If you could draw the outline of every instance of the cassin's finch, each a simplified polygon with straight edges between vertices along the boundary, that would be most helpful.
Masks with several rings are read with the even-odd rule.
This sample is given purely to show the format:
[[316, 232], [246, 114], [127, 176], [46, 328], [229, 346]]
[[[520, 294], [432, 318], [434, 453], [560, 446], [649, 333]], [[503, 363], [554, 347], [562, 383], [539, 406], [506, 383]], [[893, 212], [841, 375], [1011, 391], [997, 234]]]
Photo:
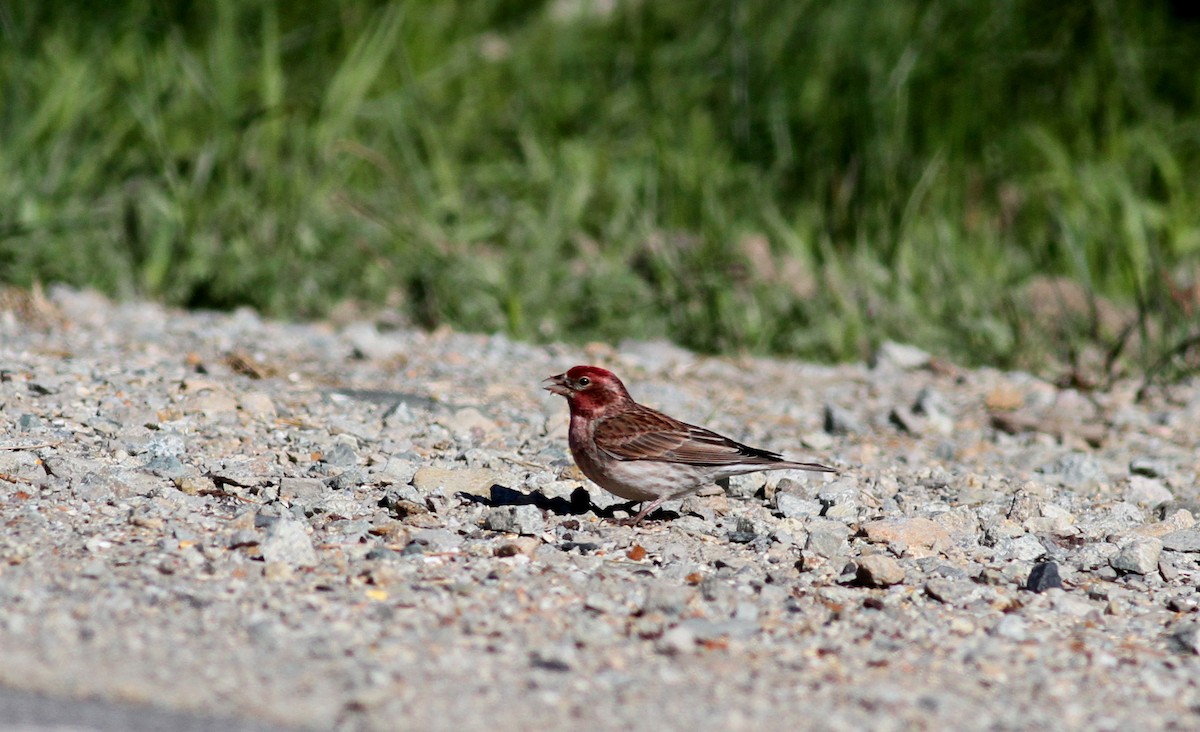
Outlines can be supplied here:
[[685, 496], [712, 482], [735, 475], [766, 470], [793, 469], [820, 472], [837, 472], [832, 468], [816, 463], [792, 462], [775, 453], [745, 445], [709, 430], [683, 422], [635, 402], [615, 374], [595, 366], [578, 366], [542, 381], [544, 388], [567, 399], [570, 411], [569, 444], [574, 460], [584, 475], [609, 492], [626, 500], [648, 502], [628, 523], [636, 524], [666, 500]]

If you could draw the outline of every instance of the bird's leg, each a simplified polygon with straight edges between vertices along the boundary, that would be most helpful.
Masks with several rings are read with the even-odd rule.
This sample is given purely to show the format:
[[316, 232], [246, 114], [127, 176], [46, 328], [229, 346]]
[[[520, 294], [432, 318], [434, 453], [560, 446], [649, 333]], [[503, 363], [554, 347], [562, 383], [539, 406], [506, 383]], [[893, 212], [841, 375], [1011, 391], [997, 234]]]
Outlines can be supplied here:
[[660, 506], [667, 500], [672, 497], [670, 493], [656, 499], [645, 506], [636, 515], [631, 518], [620, 519], [616, 521], [620, 525], [634, 526], [640, 523], [647, 515]]

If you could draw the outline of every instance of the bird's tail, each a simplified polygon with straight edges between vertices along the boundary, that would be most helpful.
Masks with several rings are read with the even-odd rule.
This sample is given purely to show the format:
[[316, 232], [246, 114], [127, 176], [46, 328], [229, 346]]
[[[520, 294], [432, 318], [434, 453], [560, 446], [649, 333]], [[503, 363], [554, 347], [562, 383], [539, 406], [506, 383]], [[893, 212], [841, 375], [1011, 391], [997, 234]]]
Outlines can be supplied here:
[[795, 469], [813, 472], [838, 473], [838, 469], [816, 463], [782, 461], [771, 466], [776, 469]]

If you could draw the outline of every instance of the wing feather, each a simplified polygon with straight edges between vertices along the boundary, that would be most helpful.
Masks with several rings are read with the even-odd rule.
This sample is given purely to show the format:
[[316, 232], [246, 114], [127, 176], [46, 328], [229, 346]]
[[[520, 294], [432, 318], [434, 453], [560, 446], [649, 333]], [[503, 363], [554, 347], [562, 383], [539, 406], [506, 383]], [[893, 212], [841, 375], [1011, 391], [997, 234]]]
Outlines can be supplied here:
[[735, 464], [770, 464], [784, 461], [781, 455], [745, 445], [701, 427], [681, 422], [657, 411], [638, 405], [638, 407], [599, 421], [594, 430], [594, 443], [612, 458], [625, 461], [636, 460], [662, 460], [700, 466], [715, 466]]

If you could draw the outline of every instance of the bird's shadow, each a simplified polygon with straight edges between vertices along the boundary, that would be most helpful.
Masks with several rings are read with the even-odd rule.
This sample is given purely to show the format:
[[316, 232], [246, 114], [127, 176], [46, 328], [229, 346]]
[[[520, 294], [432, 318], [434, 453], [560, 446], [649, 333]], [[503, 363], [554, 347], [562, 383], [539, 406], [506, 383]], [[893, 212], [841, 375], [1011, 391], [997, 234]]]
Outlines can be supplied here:
[[[567, 499], [560, 496], [549, 497], [536, 490], [527, 494], [499, 484], [493, 484], [489, 490], [489, 495], [485, 496], [463, 492], [457, 494], [462, 498], [471, 502], [491, 507], [529, 505], [533, 505], [540, 509], [559, 515], [568, 515], [577, 516], [592, 512], [603, 518], [615, 519], [615, 512], [619, 510], [631, 515], [639, 502], [631, 502], [601, 507], [593, 503], [587, 490], [582, 487], [576, 488]], [[669, 518], [675, 516], [674, 512], [659, 509], [646, 518]]]

